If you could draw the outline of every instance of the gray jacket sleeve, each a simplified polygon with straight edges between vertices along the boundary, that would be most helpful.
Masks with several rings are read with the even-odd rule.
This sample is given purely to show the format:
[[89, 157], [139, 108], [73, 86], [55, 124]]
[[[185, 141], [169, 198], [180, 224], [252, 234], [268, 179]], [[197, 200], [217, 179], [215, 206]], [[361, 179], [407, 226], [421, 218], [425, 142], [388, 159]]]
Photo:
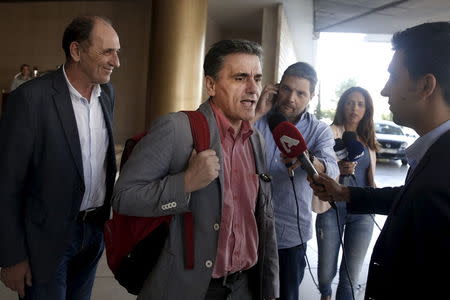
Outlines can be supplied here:
[[189, 211], [189, 194], [184, 193], [184, 171], [193, 147], [192, 137], [187, 116], [183, 113], [172, 113], [158, 119], [154, 124], [147, 135], [139, 141], [120, 174], [113, 193], [113, 210], [126, 215], [146, 217], [152, 217], [177, 214]]

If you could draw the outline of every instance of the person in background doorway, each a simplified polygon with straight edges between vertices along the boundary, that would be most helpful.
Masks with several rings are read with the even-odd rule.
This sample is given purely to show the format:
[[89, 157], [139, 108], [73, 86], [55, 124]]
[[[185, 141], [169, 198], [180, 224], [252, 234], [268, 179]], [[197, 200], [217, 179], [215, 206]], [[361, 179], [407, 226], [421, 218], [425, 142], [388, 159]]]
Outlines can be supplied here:
[[20, 67], [20, 72], [15, 75], [12, 82], [10, 89], [10, 93], [11, 92], [17, 88], [19, 86], [25, 82], [31, 79], [31, 69], [29, 65], [27, 64], [22, 64]]

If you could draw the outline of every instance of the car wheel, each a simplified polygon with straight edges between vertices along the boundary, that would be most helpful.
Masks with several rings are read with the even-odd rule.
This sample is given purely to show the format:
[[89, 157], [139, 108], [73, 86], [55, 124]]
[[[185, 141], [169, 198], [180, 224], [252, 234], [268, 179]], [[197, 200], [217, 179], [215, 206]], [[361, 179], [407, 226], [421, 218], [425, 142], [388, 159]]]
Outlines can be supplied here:
[[407, 159], [401, 159], [401, 161], [402, 165], [406, 165], [408, 163]]

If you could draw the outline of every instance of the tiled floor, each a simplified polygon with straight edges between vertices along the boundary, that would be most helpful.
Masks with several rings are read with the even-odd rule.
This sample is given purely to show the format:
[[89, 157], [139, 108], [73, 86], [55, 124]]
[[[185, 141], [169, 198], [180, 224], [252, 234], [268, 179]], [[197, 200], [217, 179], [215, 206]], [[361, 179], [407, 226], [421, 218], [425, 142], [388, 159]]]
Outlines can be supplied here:
[[[127, 300], [136, 299], [136, 297], [129, 294], [116, 282], [108, 268], [104, 256], [99, 265], [93, 292], [92, 300]], [[388, 162], [380, 162], [377, 168], [376, 179], [379, 187], [401, 185], [406, 174], [406, 167], [400, 166], [396, 163]], [[304, 279], [300, 287], [300, 300], [320, 300], [320, 295], [312, 280], [308, 270], [306, 270]], [[359, 283], [361, 287], [355, 295], [356, 300], [363, 300], [364, 294], [365, 280], [367, 276], [368, 265], [373, 245], [377, 238], [379, 233], [378, 229], [374, 228], [372, 239], [361, 274]], [[314, 238], [308, 244], [307, 256], [310, 263], [312, 274], [317, 282], [317, 246]], [[0, 300], [17, 300], [17, 296], [2, 285], [0, 283]], [[376, 216], [376, 220], [380, 227], [384, 225], [385, 216]], [[333, 291], [335, 291], [337, 284], [337, 278], [335, 278], [333, 286]], [[194, 299], [179, 299], [182, 300], [196, 300]]]

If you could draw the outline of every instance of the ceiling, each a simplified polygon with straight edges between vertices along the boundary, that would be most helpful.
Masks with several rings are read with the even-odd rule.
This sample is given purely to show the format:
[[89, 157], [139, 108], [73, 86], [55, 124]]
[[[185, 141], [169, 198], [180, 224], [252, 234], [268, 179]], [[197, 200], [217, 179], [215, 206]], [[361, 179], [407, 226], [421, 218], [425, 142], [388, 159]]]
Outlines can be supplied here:
[[389, 34], [422, 23], [436, 21], [450, 21], [450, 0], [405, 0], [401, 1], [379, 0], [315, 0], [315, 31], [374, 33]]
[[[295, 44], [295, 36], [301, 36], [302, 30], [308, 21], [301, 17], [307, 15], [304, 11], [306, 7], [314, 11], [314, 32], [344, 32], [378, 34], [390, 34], [421, 23], [433, 21], [450, 21], [450, 0], [402, 0], [398, 1], [388, 0], [312, 0], [314, 8], [311, 8], [311, 0], [208, 0], [208, 17], [226, 30], [252, 32], [261, 31], [263, 8], [270, 6], [274, 6], [278, 3], [282, 3]], [[38, 2], [27, 0], [0, 0], [0, 2]], [[152, 1], [150, 0], [134, 0], [138, 1]], [[64, 0], [68, 2], [77, 0]]]
[[[450, 21], [450, 0], [402, 0], [398, 1], [388, 0], [312, 0], [314, 9], [314, 27], [316, 32], [346, 32], [392, 34], [397, 31], [428, 21]], [[311, 0], [208, 0], [208, 14], [218, 24], [226, 29], [236, 29], [248, 31], [257, 31], [261, 26], [263, 8], [280, 3], [284, 5], [289, 24], [294, 36], [296, 29], [302, 22], [299, 14]], [[18, 2], [40, 2], [39, 0], [0, 0], [5, 3]], [[61, 1], [61, 0], [47, 0], [42, 2]], [[68, 2], [77, 0], [62, 0]], [[139, 1], [152, 1], [150, 0], [135, 0]], [[121, 0], [108, 0], [112, 2]], [[105, 1], [103, 0], [90, 0], [94, 1]]]
[[[425, 22], [440, 21], [450, 21], [450, 0], [403, 0], [399, 1], [385, 0], [312, 0], [314, 15], [314, 32], [345, 32], [370, 34], [368, 40], [377, 40], [390, 41], [390, 34]], [[311, 7], [310, 0], [208, 0], [208, 17], [226, 30], [237, 31], [257, 32], [261, 29], [263, 9], [269, 6], [273, 6], [282, 2], [297, 53], [301, 48], [301, 40], [294, 37], [304, 34], [305, 19], [300, 16], [305, 16], [305, 7]]]
[[[382, 0], [313, 0], [314, 10], [314, 27], [316, 32], [346, 32], [391, 34], [397, 31], [428, 21], [450, 21], [450, 0], [404, 0], [400, 1]], [[309, 1], [303, 0], [209, 0], [209, 14], [215, 22], [227, 29], [245, 28], [249, 30], [256, 30], [260, 27], [263, 8], [278, 3], [283, 4], [292, 31], [295, 37], [295, 29], [301, 22], [298, 17], [298, 12], [305, 8], [303, 4]]]

